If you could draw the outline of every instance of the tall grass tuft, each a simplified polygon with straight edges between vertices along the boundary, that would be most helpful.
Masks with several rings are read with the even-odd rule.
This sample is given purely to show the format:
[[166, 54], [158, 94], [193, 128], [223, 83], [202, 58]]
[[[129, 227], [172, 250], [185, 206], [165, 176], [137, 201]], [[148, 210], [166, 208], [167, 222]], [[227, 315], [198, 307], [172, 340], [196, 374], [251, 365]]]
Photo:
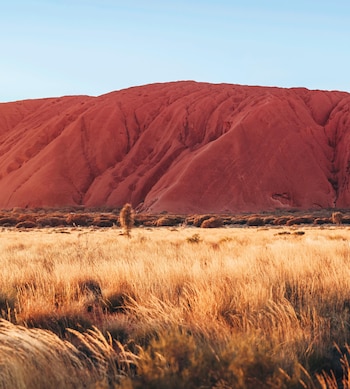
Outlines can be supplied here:
[[92, 365], [91, 361], [87, 358], [69, 342], [62, 340], [52, 333], [48, 331], [37, 329], [30, 330], [20, 326], [16, 326], [4, 320], [0, 320], [0, 387], [5, 388], [26, 388], [30, 389], [39, 388], [75, 388], [90, 384], [95, 383], [100, 379], [98, 370]]

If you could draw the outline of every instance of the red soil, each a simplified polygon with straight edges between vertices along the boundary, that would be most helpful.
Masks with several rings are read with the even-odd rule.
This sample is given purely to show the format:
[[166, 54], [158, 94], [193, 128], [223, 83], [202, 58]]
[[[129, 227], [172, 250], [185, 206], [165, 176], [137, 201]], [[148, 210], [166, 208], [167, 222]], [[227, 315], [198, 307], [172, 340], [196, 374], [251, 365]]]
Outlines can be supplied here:
[[24, 101], [0, 104], [0, 208], [25, 207], [58, 207], [73, 205], [120, 207], [128, 201], [141, 210], [157, 213], [164, 211], [180, 213], [261, 211], [279, 208], [344, 208], [350, 206], [350, 94], [343, 92], [311, 91], [299, 88], [288, 89], [188, 82], [175, 82], [136, 87], [96, 97], [78, 96]]

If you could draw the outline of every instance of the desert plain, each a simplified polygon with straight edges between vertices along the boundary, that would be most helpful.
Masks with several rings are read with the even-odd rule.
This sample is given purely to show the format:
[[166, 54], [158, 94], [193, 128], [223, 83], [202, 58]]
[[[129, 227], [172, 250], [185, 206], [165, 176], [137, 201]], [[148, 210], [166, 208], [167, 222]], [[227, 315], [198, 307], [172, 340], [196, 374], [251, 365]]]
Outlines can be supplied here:
[[31, 228], [2, 227], [0, 234], [1, 247], [0, 302], [1, 311], [0, 332], [0, 386], [6, 388], [244, 388], [326, 388], [349, 387], [349, 364], [350, 276], [350, 228], [345, 224], [266, 225], [262, 226], [232, 225], [219, 228], [200, 228], [181, 224], [166, 227], [148, 226], [133, 227], [129, 238], [120, 227], [66, 226]]

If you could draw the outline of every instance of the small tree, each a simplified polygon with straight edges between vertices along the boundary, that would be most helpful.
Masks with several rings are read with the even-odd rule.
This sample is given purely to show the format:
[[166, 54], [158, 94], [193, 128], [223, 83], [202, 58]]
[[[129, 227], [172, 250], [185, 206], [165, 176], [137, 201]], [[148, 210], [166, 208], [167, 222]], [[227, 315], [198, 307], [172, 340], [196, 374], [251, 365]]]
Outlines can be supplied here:
[[126, 236], [130, 237], [130, 233], [132, 228], [134, 224], [134, 211], [132, 208], [131, 204], [127, 203], [123, 206], [123, 207], [120, 213], [120, 222], [121, 226], [123, 229]]

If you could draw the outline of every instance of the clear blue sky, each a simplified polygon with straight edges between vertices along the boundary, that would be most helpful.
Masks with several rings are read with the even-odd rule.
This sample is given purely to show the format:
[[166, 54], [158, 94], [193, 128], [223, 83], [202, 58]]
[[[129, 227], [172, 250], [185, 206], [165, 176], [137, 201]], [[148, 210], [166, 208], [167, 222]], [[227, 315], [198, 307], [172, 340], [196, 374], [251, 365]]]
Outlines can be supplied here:
[[303, 86], [312, 89], [341, 90], [350, 91], [350, 0], [293, 0], [226, 0], [178, 0], [170, 1], [144, 0], [3, 0], [0, 9], [0, 101], [79, 94], [97, 95], [132, 86], [164, 81], [190, 80], [251, 85], [265, 85], [285, 87]]

